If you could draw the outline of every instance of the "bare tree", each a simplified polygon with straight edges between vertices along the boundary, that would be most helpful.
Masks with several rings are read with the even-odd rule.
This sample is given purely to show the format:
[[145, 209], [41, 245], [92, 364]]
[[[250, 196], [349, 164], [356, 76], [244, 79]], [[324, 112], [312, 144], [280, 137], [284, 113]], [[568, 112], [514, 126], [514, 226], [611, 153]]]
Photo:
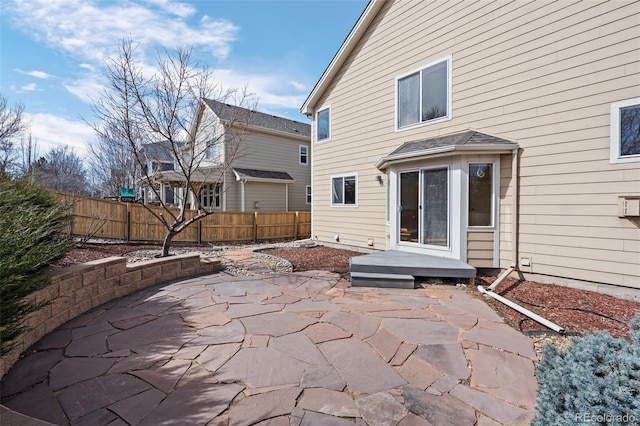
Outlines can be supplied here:
[[[148, 73], [140, 60], [136, 58], [136, 47], [131, 40], [124, 40], [119, 47], [119, 55], [107, 63], [106, 77], [109, 84], [99, 100], [94, 101], [93, 111], [100, 124], [94, 127], [99, 137], [108, 140], [119, 138], [128, 145], [128, 154], [134, 159], [141, 174], [141, 180], [159, 201], [161, 211], [145, 206], [163, 225], [166, 229], [161, 256], [168, 256], [173, 238], [192, 224], [213, 213], [213, 209], [202, 208], [190, 219], [186, 214], [186, 197], [198, 197], [205, 183], [213, 180], [220, 185], [227, 169], [238, 154], [244, 131], [251, 117], [245, 114], [228, 120], [225, 126], [217, 120], [200, 120], [203, 112], [202, 100], [206, 98], [248, 107], [252, 99], [245, 91], [236, 89], [224, 90], [214, 82], [212, 72], [205, 66], [192, 58], [191, 49], [178, 47], [175, 51], [158, 52], [154, 72]], [[160, 161], [151, 154], [160, 150], [143, 149], [150, 146], [161, 146], [164, 156], [169, 155], [174, 160], [173, 185], [178, 186], [184, 198], [177, 211], [169, 207], [161, 195], [157, 180], [160, 174], [168, 175], [169, 171], [158, 170], [149, 165]], [[224, 159], [213, 164], [207, 161], [207, 149], [211, 147], [211, 141], [223, 141], [225, 152]]]
[[33, 164], [33, 177], [35, 181], [54, 190], [79, 194], [88, 194], [88, 185], [84, 168], [82, 161], [78, 155], [71, 149], [66, 146], [50, 149], [46, 154]]
[[18, 152], [15, 138], [21, 135], [27, 128], [28, 124], [24, 116], [24, 104], [19, 103], [14, 105], [13, 107], [9, 107], [7, 99], [0, 92], [0, 173], [6, 173], [14, 166]]
[[26, 139], [21, 137], [21, 153], [20, 176], [28, 176], [33, 178], [33, 166], [35, 163], [37, 158], [39, 158], [38, 143], [36, 138], [33, 138], [31, 134], [29, 134]]
[[135, 188], [141, 175], [137, 161], [130, 145], [126, 137], [119, 133], [119, 129], [107, 123], [99, 134], [96, 142], [90, 145], [88, 162], [92, 175], [96, 180], [96, 192], [103, 197], [113, 197], [118, 196], [120, 187]]

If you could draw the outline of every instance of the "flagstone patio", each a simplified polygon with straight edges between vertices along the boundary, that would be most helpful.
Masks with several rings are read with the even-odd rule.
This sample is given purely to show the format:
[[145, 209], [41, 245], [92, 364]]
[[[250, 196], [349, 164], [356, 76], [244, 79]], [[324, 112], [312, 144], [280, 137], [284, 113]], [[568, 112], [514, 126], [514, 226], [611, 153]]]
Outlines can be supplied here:
[[[2, 405], [36, 419], [59, 425], [342, 425], [470, 425], [529, 424], [535, 400], [534, 353], [532, 341], [505, 324], [486, 304], [453, 287], [426, 289], [353, 288], [338, 275], [323, 271], [235, 277], [225, 273], [158, 286], [111, 302], [78, 317], [43, 338], [1, 381]], [[10, 425], [16, 415], [3, 409], [0, 423]]]

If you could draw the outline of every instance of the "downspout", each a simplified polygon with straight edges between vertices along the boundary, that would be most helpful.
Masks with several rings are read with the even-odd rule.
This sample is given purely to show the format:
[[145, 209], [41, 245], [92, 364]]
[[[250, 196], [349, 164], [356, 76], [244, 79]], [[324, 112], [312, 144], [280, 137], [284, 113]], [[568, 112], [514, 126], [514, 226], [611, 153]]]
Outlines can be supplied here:
[[513, 192], [512, 197], [512, 254], [511, 265], [486, 289], [482, 286], [477, 287], [482, 294], [487, 295], [521, 313], [539, 323], [559, 333], [563, 334], [566, 330], [556, 324], [503, 297], [492, 291], [513, 272], [517, 270], [520, 275], [521, 273], [518, 269], [518, 217], [519, 177], [518, 172], [519, 160], [518, 156], [519, 148], [513, 149], [512, 160]]
[[285, 212], [288, 212], [289, 210], [289, 185], [287, 182], [285, 185]]
[[241, 211], [244, 212], [245, 212], [245, 180], [241, 180]]

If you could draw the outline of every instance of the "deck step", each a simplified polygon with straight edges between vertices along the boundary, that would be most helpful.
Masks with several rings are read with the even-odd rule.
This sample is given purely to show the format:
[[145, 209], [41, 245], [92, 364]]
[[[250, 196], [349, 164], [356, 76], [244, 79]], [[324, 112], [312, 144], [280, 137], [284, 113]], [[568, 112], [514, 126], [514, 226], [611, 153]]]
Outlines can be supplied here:
[[351, 285], [354, 287], [367, 287], [392, 288], [413, 289], [415, 286], [415, 280], [412, 275], [400, 274], [366, 273], [368, 272], [351, 272]]
[[472, 266], [460, 260], [413, 253], [401, 252], [392, 250], [353, 257], [351, 258], [350, 265], [352, 273], [356, 272], [369, 273], [408, 275], [416, 277], [443, 278], [474, 278], [476, 275], [476, 269]]

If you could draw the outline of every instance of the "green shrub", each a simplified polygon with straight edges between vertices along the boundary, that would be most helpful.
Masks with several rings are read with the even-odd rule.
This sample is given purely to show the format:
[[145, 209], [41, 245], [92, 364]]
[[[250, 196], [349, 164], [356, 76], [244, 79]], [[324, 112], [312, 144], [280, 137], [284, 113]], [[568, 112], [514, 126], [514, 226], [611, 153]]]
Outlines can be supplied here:
[[544, 347], [542, 360], [536, 369], [538, 383], [536, 413], [532, 423], [533, 426], [594, 424], [611, 425], [633, 425], [640, 424], [640, 313], [630, 323], [630, 340], [615, 338], [606, 332], [599, 332], [572, 340], [564, 352], [549, 344]]
[[58, 202], [50, 191], [40, 186], [33, 184], [26, 179], [13, 179], [0, 175], [0, 355], [6, 354], [12, 347], [12, 341], [25, 331], [26, 327], [22, 324], [24, 316], [40, 307], [32, 303], [27, 303], [22, 299], [33, 292], [47, 285], [49, 281], [46, 269], [52, 262], [61, 257], [71, 248], [71, 241], [64, 232], [70, 218], [68, 206]]

